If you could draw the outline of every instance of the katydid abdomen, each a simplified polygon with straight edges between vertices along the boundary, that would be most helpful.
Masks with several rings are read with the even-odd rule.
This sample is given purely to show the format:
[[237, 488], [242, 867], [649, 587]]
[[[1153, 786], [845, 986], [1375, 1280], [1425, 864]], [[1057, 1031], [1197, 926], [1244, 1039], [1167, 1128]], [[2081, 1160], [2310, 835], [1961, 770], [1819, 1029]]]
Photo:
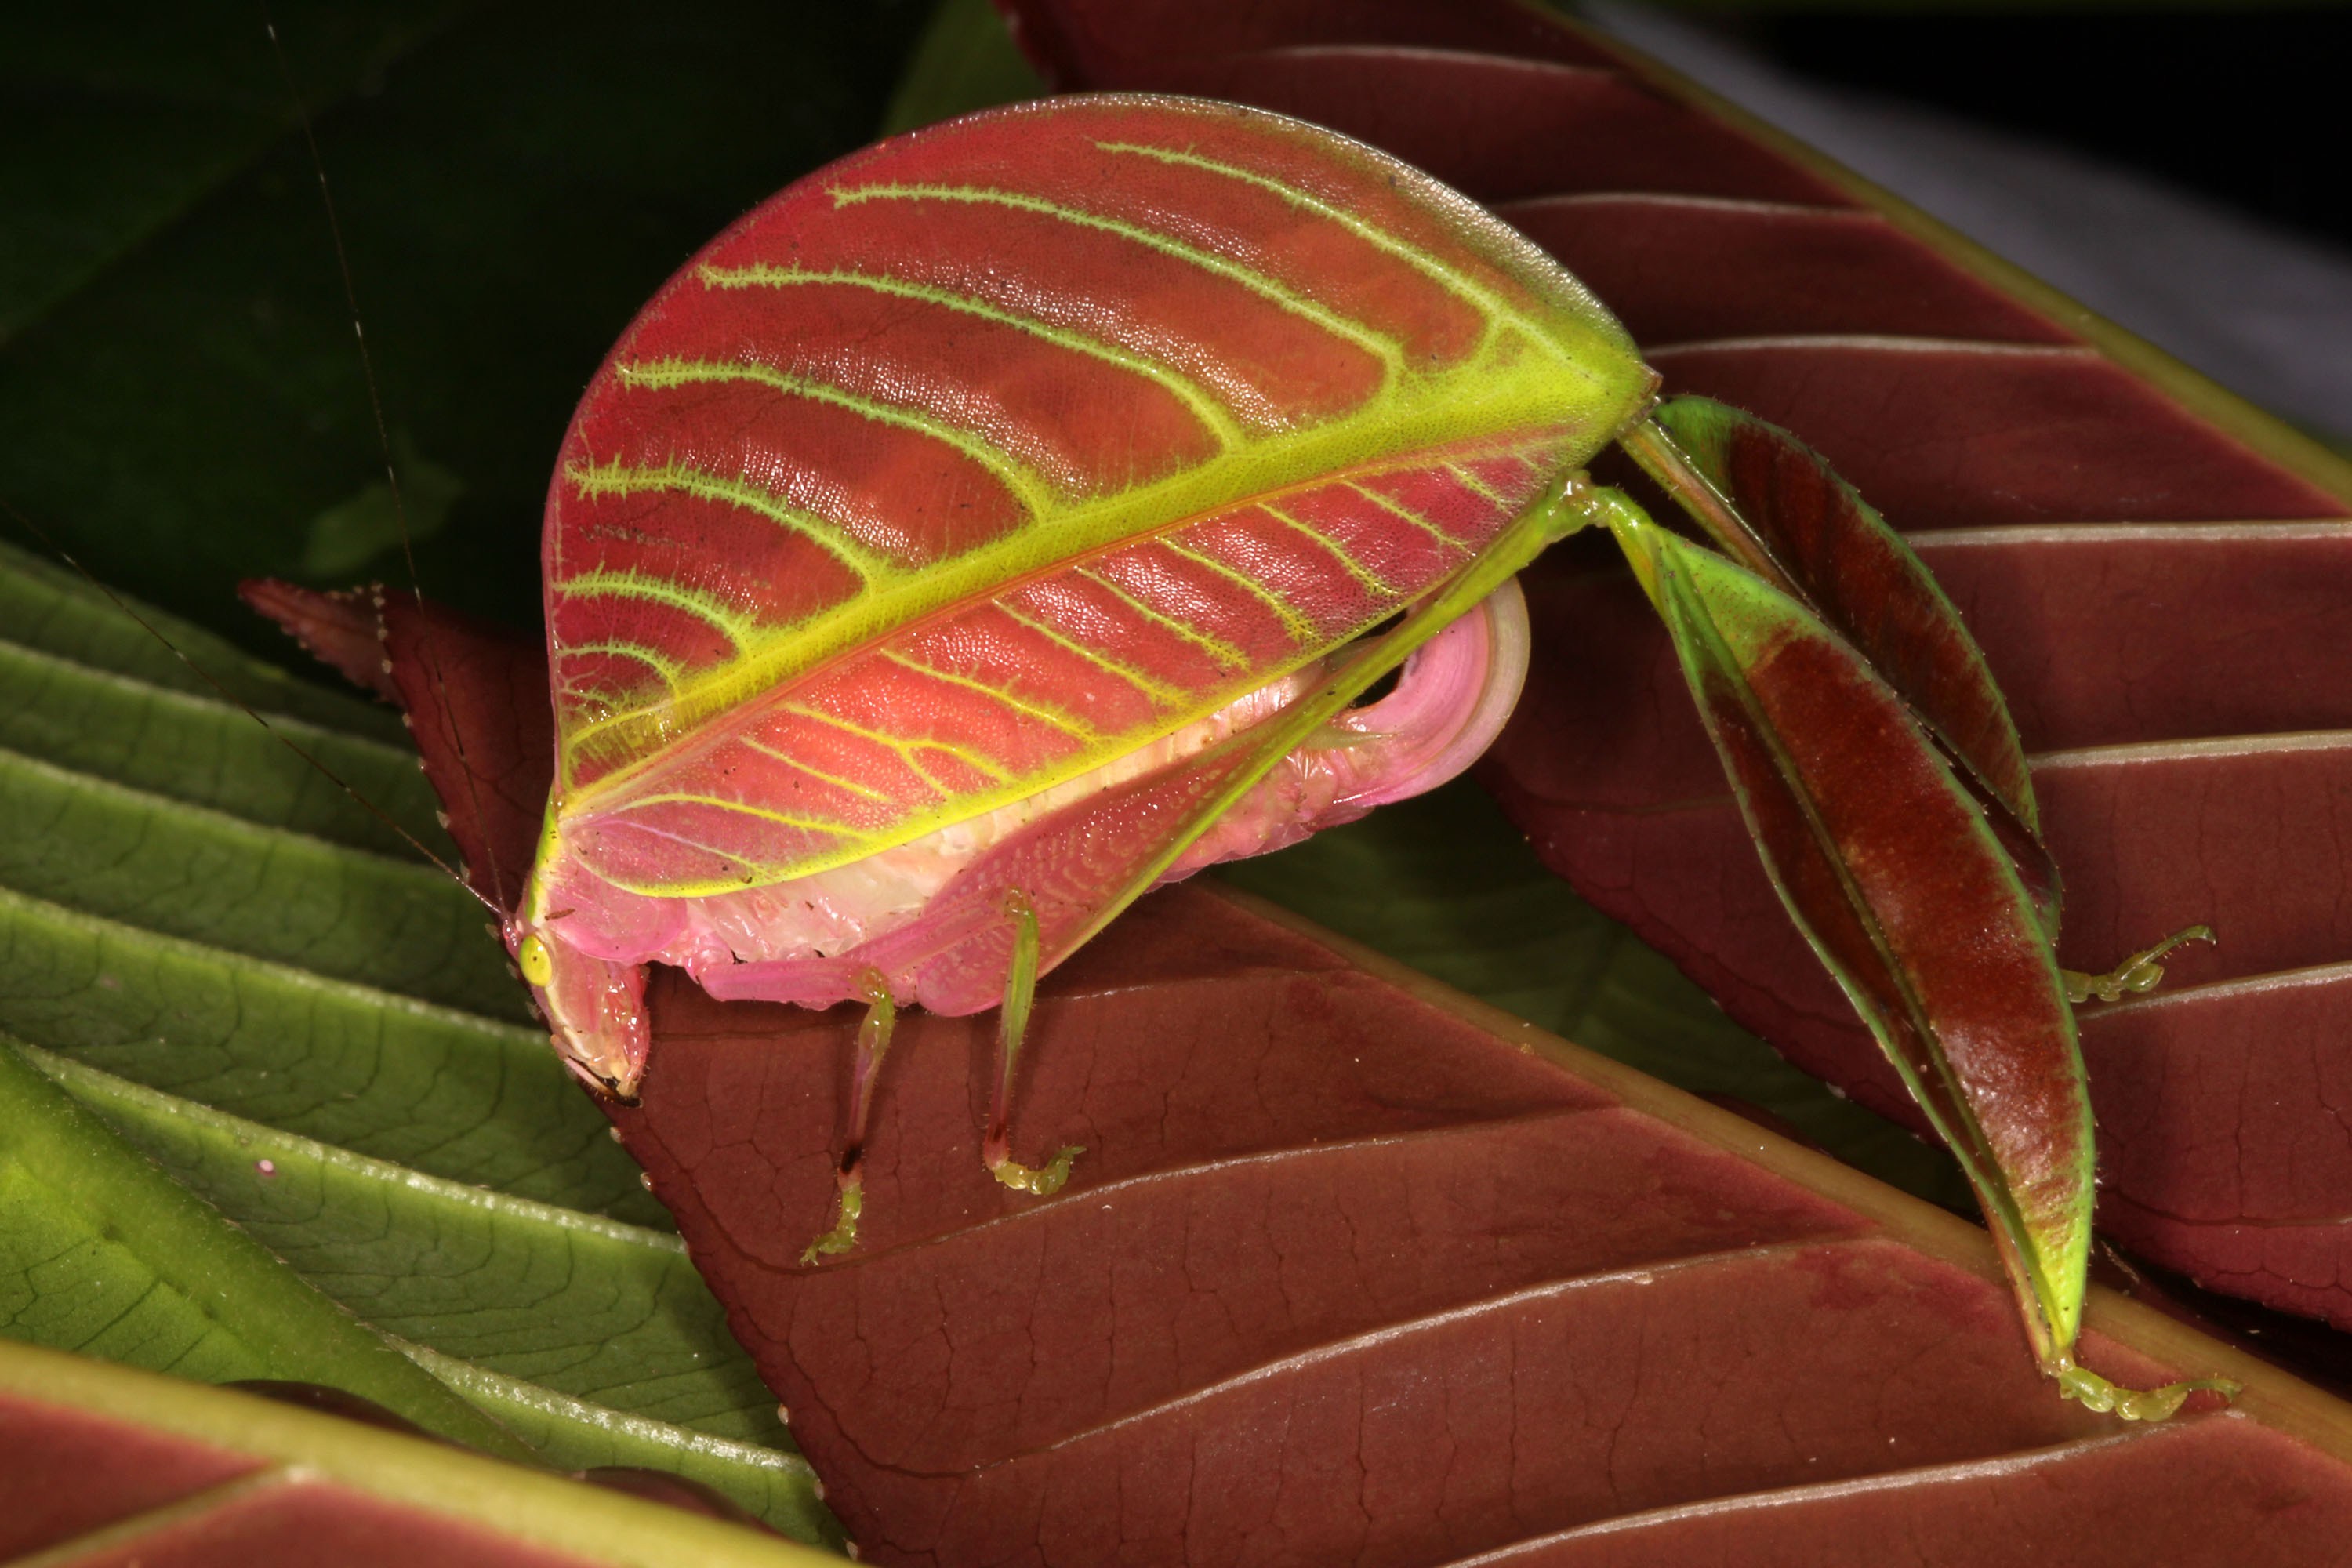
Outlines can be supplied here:
[[[658, 961], [685, 970], [716, 997], [824, 1007], [864, 997], [863, 975], [880, 969], [896, 1000], [952, 1016], [982, 1011], [1002, 1001], [1006, 961], [989, 922], [958, 921], [950, 889], [960, 878], [988, 881], [990, 861], [1018, 859], [1039, 906], [1074, 919], [1097, 913], [1087, 889], [1121, 880], [1127, 860], [1155, 847], [1145, 823], [1123, 834], [1103, 831], [1105, 809], [1171, 784], [1206, 752], [1286, 709], [1322, 678], [1319, 663], [1269, 684], [1188, 727], [1045, 791], [839, 867], [781, 883], [698, 898], [635, 895], [596, 883], [582, 869], [550, 886], [551, 902], [573, 910], [562, 928], [565, 945], [592, 959], [624, 967]], [[1408, 658], [1395, 689], [1378, 702], [1344, 712], [1323, 737], [1287, 754], [1154, 882], [1178, 880], [1212, 864], [1274, 850], [1453, 778], [1486, 750], [1512, 710], [1527, 664], [1525, 608], [1513, 584]], [[1045, 921], [1047, 951], [1058, 934]]]

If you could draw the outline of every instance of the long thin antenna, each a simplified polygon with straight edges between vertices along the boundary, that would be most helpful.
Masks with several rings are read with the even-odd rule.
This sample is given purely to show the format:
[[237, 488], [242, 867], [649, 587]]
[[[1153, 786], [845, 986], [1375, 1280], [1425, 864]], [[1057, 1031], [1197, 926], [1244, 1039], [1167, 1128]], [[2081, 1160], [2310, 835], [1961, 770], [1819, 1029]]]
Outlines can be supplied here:
[[[372, 352], [364, 333], [350, 258], [312, 122], [296, 82], [267, 0], [257, 0], [276, 65], [306, 145], [316, 178], [360, 358], [373, 425], [384, 467], [411, 593], [425, 625], [426, 605]], [[457, 753], [458, 765], [476, 822], [487, 821], [476, 774], [467, 755], [462, 728], [455, 721], [436, 643], [428, 634], [423, 640], [423, 648]], [[485, 836], [483, 854], [497, 898], [482, 900], [504, 916], [500, 904], [509, 903], [503, 868]]]
[[507, 912], [468, 883], [464, 877], [392, 816], [340, 776], [334, 770], [268, 721], [259, 711], [228, 690], [222, 681], [193, 659], [124, 598], [83, 565], [81, 562], [4, 497], [0, 497], [0, 510], [37, 539], [221, 697], [245, 713], [275, 740], [310, 765], [502, 920]]

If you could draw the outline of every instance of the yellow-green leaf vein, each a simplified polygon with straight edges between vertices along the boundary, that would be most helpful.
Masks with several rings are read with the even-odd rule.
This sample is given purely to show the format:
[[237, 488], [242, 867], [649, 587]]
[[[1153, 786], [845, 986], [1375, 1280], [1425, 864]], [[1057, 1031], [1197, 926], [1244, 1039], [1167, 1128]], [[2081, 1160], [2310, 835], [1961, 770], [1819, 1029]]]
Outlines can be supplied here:
[[1118, 237], [1235, 283], [1284, 310], [1374, 355], [1382, 365], [1384, 386], [1393, 382], [1404, 369], [1404, 355], [1400, 343], [1251, 268], [1141, 226], [1075, 208], [1024, 193], [975, 187], [927, 184], [877, 184], [833, 189], [837, 206], [875, 199], [927, 200], [1003, 206]]
[[1017, 330], [1056, 346], [1108, 363], [1146, 379], [1185, 404], [1223, 448], [1230, 450], [1248, 438], [1227, 409], [1198, 384], [1164, 363], [1120, 346], [1058, 326], [1032, 314], [1012, 310], [953, 290], [889, 276], [843, 269], [818, 271], [761, 263], [730, 269], [704, 264], [699, 276], [711, 288], [780, 287], [825, 285], [854, 288], [924, 302]]

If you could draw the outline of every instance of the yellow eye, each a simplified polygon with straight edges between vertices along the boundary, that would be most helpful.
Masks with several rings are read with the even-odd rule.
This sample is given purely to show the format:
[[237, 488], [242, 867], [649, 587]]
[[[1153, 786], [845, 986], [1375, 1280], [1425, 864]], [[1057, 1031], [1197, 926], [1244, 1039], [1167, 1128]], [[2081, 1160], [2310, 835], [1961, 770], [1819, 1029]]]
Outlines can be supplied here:
[[525, 935], [518, 945], [516, 956], [524, 979], [533, 986], [544, 988], [552, 981], [551, 955], [547, 944], [541, 936], [534, 932]]

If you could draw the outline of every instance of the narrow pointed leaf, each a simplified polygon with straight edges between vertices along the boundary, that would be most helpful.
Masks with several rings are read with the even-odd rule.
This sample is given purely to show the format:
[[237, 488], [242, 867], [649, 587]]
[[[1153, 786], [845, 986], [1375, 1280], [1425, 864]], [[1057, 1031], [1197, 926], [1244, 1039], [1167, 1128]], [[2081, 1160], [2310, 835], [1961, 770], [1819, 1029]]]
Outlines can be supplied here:
[[1649, 524], [1627, 520], [1618, 536], [1670, 630], [1703, 718], [1734, 784], [1743, 815], [1783, 900], [1968, 1173], [2000, 1241], [2039, 1355], [2046, 1366], [2069, 1354], [2079, 1317], [2093, 1198], [2089, 1098], [2072, 1017], [2033, 904], [1978, 807], [1868, 662], [1792, 601], [1741, 569]]
[[10, 1335], [90, 1354], [141, 1361], [212, 1381], [272, 1376], [320, 1383], [373, 1400], [430, 1429], [505, 1457], [520, 1458], [529, 1451], [299, 1278], [263, 1247], [113, 1138], [97, 1120], [42, 1077], [12, 1043], [0, 1038], [0, 1095], [9, 1110], [0, 1125], [0, 1323]]
[[676, 1236], [434, 1179], [409, 1168], [361, 1157], [133, 1084], [68, 1059], [24, 1047], [31, 1064], [198, 1196], [380, 1333], [436, 1352], [441, 1364], [465, 1365], [592, 1406], [620, 1407], [677, 1430], [700, 1429], [722, 1439], [754, 1442], [774, 1436], [765, 1397], [749, 1366], [730, 1354], [717, 1304], [700, 1290]]
[[1099, 99], [972, 119], [892, 142], [784, 193], [710, 245], [645, 310], [591, 387], [559, 460], [546, 536], [549, 633], [560, 746], [558, 814], [569, 851], [606, 881], [637, 891], [688, 894], [780, 880], [841, 864], [1075, 777], [1202, 717], [1369, 629], [1452, 575], [1633, 414], [1650, 379], [1605, 311], [1511, 234], [1414, 171], [1292, 123], [1218, 107]]

